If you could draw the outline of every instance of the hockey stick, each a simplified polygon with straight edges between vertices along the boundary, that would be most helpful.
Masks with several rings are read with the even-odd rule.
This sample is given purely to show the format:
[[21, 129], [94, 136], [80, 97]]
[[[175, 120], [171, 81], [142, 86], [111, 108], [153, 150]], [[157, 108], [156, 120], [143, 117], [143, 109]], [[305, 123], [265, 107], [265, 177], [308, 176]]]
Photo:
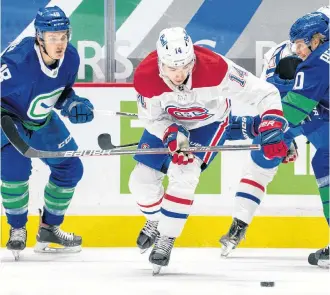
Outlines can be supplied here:
[[[123, 148], [127, 147], [136, 146], [138, 145], [138, 143], [134, 143], [117, 146], [113, 145], [112, 141], [111, 140], [111, 135], [106, 133], [105, 133], [98, 135], [98, 144], [101, 149], [106, 150], [117, 148]], [[138, 118], [138, 115], [135, 113], [119, 112], [104, 110], [94, 110], [94, 112], [95, 112], [106, 115], [113, 116], [120, 116], [127, 117]]]
[[103, 133], [98, 136], [98, 144], [101, 149], [106, 150], [117, 148], [124, 148], [129, 147], [136, 146], [139, 144], [137, 143], [126, 144], [118, 146], [113, 145], [111, 138], [111, 135], [107, 133]]
[[138, 114], [134, 113], [123, 112], [119, 112], [104, 110], [94, 110], [94, 112], [99, 113], [104, 115], [115, 116], [121, 116], [125, 117], [138, 118]]
[[[138, 149], [131, 150], [121, 149], [97, 150], [64, 151], [49, 151], [37, 150], [30, 146], [21, 138], [13, 120], [8, 116], [3, 116], [1, 119], [1, 126], [3, 131], [9, 140], [18, 151], [24, 156], [30, 158], [52, 158], [96, 156], [128, 155], [133, 155], [138, 154], [142, 155], [153, 154], [168, 154], [169, 152], [167, 148], [160, 148]], [[221, 146], [191, 147], [181, 150], [184, 152], [209, 152], [230, 151], [253, 150], [260, 150], [260, 145], [253, 144], [251, 145], [234, 145], [236, 146], [229, 145]]]

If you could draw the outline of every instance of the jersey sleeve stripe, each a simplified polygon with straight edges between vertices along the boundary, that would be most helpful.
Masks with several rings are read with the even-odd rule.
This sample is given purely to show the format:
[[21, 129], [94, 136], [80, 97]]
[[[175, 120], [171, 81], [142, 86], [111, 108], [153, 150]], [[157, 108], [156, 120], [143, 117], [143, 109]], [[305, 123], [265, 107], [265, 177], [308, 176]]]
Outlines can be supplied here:
[[267, 111], [263, 113], [261, 117], [262, 117], [266, 115], [271, 115], [284, 116], [283, 112], [280, 110], [274, 109], [270, 109], [272, 110], [267, 110]]
[[284, 114], [286, 119], [291, 123], [295, 125], [296, 125], [302, 122], [310, 113], [316, 106], [318, 102], [308, 98], [304, 96], [294, 92], [291, 91], [283, 98], [282, 102]]

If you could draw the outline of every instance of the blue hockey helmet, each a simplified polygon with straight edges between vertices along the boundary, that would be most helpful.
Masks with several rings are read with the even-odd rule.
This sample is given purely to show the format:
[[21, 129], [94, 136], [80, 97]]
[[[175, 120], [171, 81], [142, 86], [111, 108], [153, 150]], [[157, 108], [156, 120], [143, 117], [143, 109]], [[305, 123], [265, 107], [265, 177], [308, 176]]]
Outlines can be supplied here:
[[329, 19], [324, 13], [318, 12], [314, 12], [305, 15], [297, 20], [291, 27], [289, 35], [290, 35], [290, 40], [293, 44], [297, 39], [303, 39], [305, 44], [309, 44], [311, 41], [313, 36], [318, 33], [322, 34], [325, 38], [324, 37], [324, 41], [329, 41]]
[[37, 33], [40, 38], [42, 39], [42, 33], [44, 32], [67, 31], [71, 36], [71, 31], [70, 22], [69, 18], [66, 16], [62, 9], [61, 9], [57, 6], [53, 6], [55, 7], [48, 7], [40, 8], [37, 13], [34, 24]]

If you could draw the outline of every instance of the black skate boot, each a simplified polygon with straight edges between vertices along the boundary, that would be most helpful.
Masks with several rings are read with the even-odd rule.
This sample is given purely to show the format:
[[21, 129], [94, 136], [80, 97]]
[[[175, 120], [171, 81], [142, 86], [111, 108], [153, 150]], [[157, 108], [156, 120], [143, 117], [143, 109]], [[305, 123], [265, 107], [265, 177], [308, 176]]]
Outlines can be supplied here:
[[[53, 225], [48, 225], [41, 222], [37, 236], [37, 243], [35, 247], [34, 251], [38, 253], [75, 253], [81, 251], [82, 237], [78, 236], [73, 233], [68, 233], [61, 230], [59, 226]], [[49, 246], [49, 244], [56, 244], [56, 247]]]
[[19, 255], [21, 251], [25, 249], [26, 245], [27, 235], [27, 231], [25, 225], [24, 227], [16, 229], [17, 228], [11, 228], [9, 233], [10, 235], [9, 239], [6, 245], [7, 249], [12, 251], [13, 254], [16, 261], [19, 259]]
[[315, 252], [316, 253], [311, 253], [308, 258], [308, 260], [309, 264], [313, 265], [317, 265], [322, 268], [328, 268], [330, 267], [329, 252], [329, 244], [328, 246]]
[[171, 252], [173, 248], [175, 240], [175, 238], [166, 236], [157, 236], [155, 244], [153, 249], [151, 253], [150, 252], [149, 261], [151, 262], [153, 266], [153, 275], [157, 275], [160, 271], [162, 266], [167, 266], [169, 263]]
[[244, 222], [236, 218], [234, 218], [231, 226], [228, 233], [221, 237], [220, 242], [222, 245], [222, 249], [221, 256], [223, 257], [227, 257], [230, 252], [237, 247], [243, 238], [245, 238], [245, 235], [248, 225]]
[[145, 253], [154, 243], [156, 238], [159, 233], [157, 230], [158, 222], [160, 221], [155, 221], [147, 220], [147, 221], [142, 230], [141, 230], [137, 239], [137, 245], [140, 249], [141, 254]]

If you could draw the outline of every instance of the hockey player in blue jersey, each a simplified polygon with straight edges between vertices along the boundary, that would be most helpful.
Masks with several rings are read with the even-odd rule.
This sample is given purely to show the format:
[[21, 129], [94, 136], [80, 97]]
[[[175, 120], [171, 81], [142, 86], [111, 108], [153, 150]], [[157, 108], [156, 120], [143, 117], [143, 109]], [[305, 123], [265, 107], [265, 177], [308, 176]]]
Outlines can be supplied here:
[[[36, 37], [26, 37], [20, 43], [12, 45], [7, 49], [1, 58], [1, 108], [2, 114], [13, 116], [18, 130], [25, 141], [35, 148], [45, 150], [77, 150], [77, 145], [62, 121], [53, 109], [60, 110], [61, 115], [68, 118], [71, 123], [86, 123], [93, 119], [93, 107], [88, 99], [77, 96], [72, 88], [77, 74], [80, 60], [76, 50], [69, 42], [71, 34], [70, 21], [58, 6], [39, 9], [35, 21]], [[60, 229], [64, 216], [73, 196], [76, 186], [83, 174], [83, 167], [80, 158], [60, 158], [54, 159], [48, 158], [42, 160], [50, 169], [51, 173], [44, 192], [44, 198], [45, 204], [37, 237], [36, 252], [68, 251], [75, 252], [81, 249], [82, 237], [65, 232]], [[16, 260], [20, 251], [24, 249], [26, 245], [27, 232], [26, 228], [29, 197], [29, 179], [32, 167], [31, 160], [22, 156], [10, 143], [1, 129], [1, 191], [2, 199], [10, 229], [10, 237], [7, 244], [7, 249], [12, 250]], [[49, 247], [50, 242], [61, 245], [61, 250]]]
[[[291, 127], [285, 135], [285, 141], [289, 145], [295, 136], [304, 135], [315, 147], [317, 151], [312, 160], [312, 164], [319, 188], [325, 217], [329, 225], [329, 63], [330, 59], [329, 48], [329, 18], [322, 13], [316, 12], [307, 15], [297, 20], [290, 30], [290, 40], [294, 45], [297, 55], [304, 62], [298, 63], [296, 57], [291, 57], [291, 64], [297, 66], [294, 80], [285, 80], [276, 73], [268, 79], [272, 84], [276, 85], [284, 96], [282, 102], [285, 115]], [[248, 225], [251, 221], [255, 212], [263, 197], [267, 185], [273, 178], [281, 161], [279, 159], [267, 160], [261, 152], [252, 152], [250, 162], [243, 174], [235, 200], [234, 221], [228, 233], [220, 239], [223, 246], [223, 255], [227, 256], [230, 251], [235, 248], [244, 236]], [[310, 255], [308, 260], [311, 264], [329, 268], [329, 246]], [[293, 146], [292, 153], [289, 157], [297, 155]]]
[[[297, 54], [304, 62], [299, 65], [296, 71], [295, 79], [295, 83], [292, 90], [283, 98], [283, 105], [285, 116], [291, 124], [296, 126], [301, 124], [302, 132], [307, 138], [310, 143], [316, 148], [316, 152], [312, 160], [312, 164], [316, 179], [323, 207], [324, 215], [329, 226], [329, 121], [329, 68], [330, 60], [329, 37], [329, 18], [323, 14], [317, 12], [306, 15], [295, 22], [290, 31], [290, 39], [295, 45]], [[310, 255], [308, 260], [311, 264], [329, 268], [329, 244], [328, 246]]]

